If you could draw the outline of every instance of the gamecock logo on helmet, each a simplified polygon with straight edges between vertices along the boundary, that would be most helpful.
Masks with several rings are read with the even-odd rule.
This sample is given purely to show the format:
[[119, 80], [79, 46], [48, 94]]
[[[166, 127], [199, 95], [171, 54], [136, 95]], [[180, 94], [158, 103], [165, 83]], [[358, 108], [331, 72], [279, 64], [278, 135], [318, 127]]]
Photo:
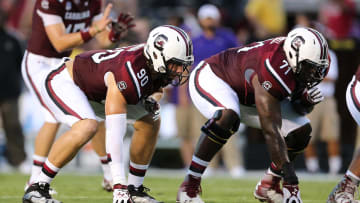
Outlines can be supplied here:
[[303, 37], [299, 36], [298, 36], [296, 37], [295, 37], [291, 43], [291, 47], [296, 51], [298, 50], [301, 45], [305, 43], [305, 41]]
[[154, 42], [154, 47], [161, 51], [165, 48], [164, 47], [165, 43], [169, 40], [168, 39], [165, 35], [161, 34], [158, 36], [157, 36]]

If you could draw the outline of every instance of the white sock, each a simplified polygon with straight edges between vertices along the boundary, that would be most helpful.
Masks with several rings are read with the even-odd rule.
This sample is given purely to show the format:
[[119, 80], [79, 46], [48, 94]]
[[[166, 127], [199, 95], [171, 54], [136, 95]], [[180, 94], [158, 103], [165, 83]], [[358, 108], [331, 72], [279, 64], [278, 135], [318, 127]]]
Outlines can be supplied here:
[[[193, 156], [192, 161], [190, 166], [187, 172], [188, 175], [191, 175], [198, 178], [202, 178], [201, 177], [208, 166], [210, 162], [205, 161], [199, 158], [194, 155]], [[197, 168], [197, 172], [191, 169], [192, 167]]]
[[37, 178], [35, 182], [45, 182], [50, 184], [53, 179], [56, 175], [57, 173], [60, 169], [55, 166], [47, 159], [44, 164], [39, 176]]
[[342, 165], [342, 160], [340, 156], [333, 156], [331, 157], [330, 157], [328, 161], [329, 167], [329, 173], [333, 174], [337, 174], [340, 170]]
[[105, 180], [111, 181], [112, 179], [110, 167], [108, 163], [108, 160], [107, 156], [101, 156], [103, 157], [99, 157], [101, 162], [101, 166], [103, 171], [104, 179], [107, 179]]
[[349, 170], [347, 170], [346, 173], [346, 175], [359, 182], [360, 182], [360, 178], [354, 174]]
[[128, 177], [128, 185], [134, 185], [136, 188], [142, 185], [144, 180], [145, 174], [149, 166], [149, 165], [136, 164], [136, 163], [130, 161], [130, 167]]
[[31, 175], [28, 183], [30, 184], [34, 183], [37, 178], [39, 175], [41, 171], [43, 163], [46, 161], [46, 157], [40, 156], [34, 154], [33, 157], [33, 162], [31, 171]]
[[317, 158], [313, 157], [309, 158], [306, 158], [306, 159], [305, 163], [308, 170], [308, 171], [313, 172], [317, 172], [319, 169], [319, 163]]

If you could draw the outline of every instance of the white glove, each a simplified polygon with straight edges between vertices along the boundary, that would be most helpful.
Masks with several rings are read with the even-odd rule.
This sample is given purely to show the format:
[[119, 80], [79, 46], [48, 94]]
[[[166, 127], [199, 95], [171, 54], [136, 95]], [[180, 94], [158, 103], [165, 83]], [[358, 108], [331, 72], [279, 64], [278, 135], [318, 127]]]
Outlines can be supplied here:
[[143, 100], [143, 103], [145, 110], [149, 112], [153, 117], [153, 118], [155, 121], [159, 119], [160, 117], [160, 105], [155, 99], [151, 97], [148, 97]]
[[283, 203], [302, 203], [301, 197], [300, 196], [300, 189], [299, 191], [298, 185], [292, 185], [284, 183], [283, 186]]
[[306, 91], [306, 94], [305, 92], [307, 102], [308, 102], [313, 105], [314, 105], [318, 103], [319, 103], [324, 100], [324, 97], [321, 92], [317, 87], [314, 87]]
[[133, 202], [129, 193], [127, 189], [114, 189], [113, 194], [113, 203], [133, 203]]

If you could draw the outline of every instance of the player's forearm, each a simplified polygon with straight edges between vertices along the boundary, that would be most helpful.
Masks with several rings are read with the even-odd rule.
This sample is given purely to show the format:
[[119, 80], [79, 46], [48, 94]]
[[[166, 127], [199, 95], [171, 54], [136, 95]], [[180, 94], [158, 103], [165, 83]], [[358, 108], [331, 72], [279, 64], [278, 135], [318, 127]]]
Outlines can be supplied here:
[[280, 130], [264, 130], [264, 134], [266, 141], [267, 146], [270, 153], [271, 160], [274, 162], [277, 167], [282, 168], [283, 165], [287, 162], [289, 162], [289, 158], [287, 154], [287, 149], [285, 141], [283, 137], [277, 132], [275, 132]]
[[50, 30], [48, 31], [48, 35], [53, 46], [56, 50], [56, 51], [60, 53], [65, 51], [76, 47], [85, 43], [91, 39], [99, 33], [99, 31], [96, 27], [92, 26], [87, 30], [83, 30], [79, 32], [73, 33], [59, 34], [57, 33], [62, 33], [56, 30]]

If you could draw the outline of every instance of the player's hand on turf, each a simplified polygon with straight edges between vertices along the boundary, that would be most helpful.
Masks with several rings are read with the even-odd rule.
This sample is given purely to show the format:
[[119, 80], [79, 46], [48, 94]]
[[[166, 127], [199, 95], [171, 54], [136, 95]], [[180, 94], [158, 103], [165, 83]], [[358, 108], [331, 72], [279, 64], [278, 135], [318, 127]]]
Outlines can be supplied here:
[[148, 97], [143, 100], [143, 103], [145, 110], [149, 112], [153, 117], [153, 118], [155, 121], [159, 119], [160, 117], [160, 105], [155, 99], [151, 97]]
[[135, 24], [133, 23], [134, 17], [129, 14], [125, 13], [120, 13], [120, 14], [116, 20], [112, 21], [111, 26], [111, 30], [109, 34], [109, 37], [110, 41], [115, 42], [119, 40], [124, 36], [125, 36], [129, 28], [135, 27]]
[[302, 201], [300, 195], [300, 191], [298, 185], [294, 185], [290, 184], [284, 182], [283, 185], [283, 203], [302, 203]]

